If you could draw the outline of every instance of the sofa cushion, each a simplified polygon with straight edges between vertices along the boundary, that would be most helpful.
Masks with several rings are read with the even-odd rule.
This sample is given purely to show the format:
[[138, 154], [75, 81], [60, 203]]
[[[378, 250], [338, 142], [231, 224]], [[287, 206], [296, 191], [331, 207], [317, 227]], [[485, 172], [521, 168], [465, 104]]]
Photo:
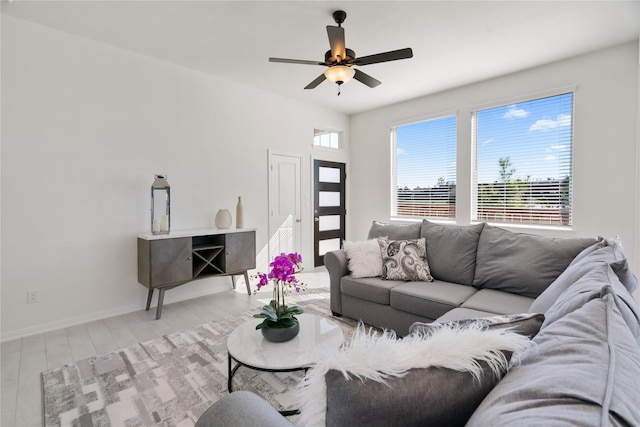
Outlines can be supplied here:
[[382, 258], [379, 246], [376, 239], [356, 242], [347, 241], [343, 241], [343, 248], [346, 254], [348, 261], [348, 267], [352, 276], [356, 278], [369, 277], [376, 277], [382, 275]]
[[456, 308], [447, 312], [435, 320], [439, 322], [454, 321], [466, 319], [477, 318], [490, 317], [495, 315], [495, 313], [491, 312], [465, 308]]
[[303, 426], [388, 426], [433, 425], [462, 426], [475, 408], [508, 368], [509, 355], [513, 352], [515, 359], [531, 343], [526, 337], [504, 330], [481, 330], [476, 324], [453, 328], [443, 327], [428, 337], [416, 335], [397, 340], [393, 333], [376, 334], [359, 327], [350, 342], [334, 353], [323, 355], [303, 379], [298, 391], [301, 413], [296, 423]]
[[512, 314], [528, 312], [534, 298], [490, 289], [481, 289], [464, 302], [461, 307], [471, 309], [490, 312], [497, 314]]
[[461, 285], [453, 283], [440, 281], [429, 282], [431, 283], [419, 282], [406, 282], [399, 285], [390, 290], [390, 305], [395, 309], [431, 318], [436, 318], [442, 315], [451, 309], [459, 307], [461, 304], [478, 291], [471, 286]]
[[612, 287], [605, 285], [600, 296], [541, 330], [533, 340], [536, 346], [525, 353], [519, 366], [514, 367], [486, 397], [469, 421], [468, 426], [507, 425], [640, 425], [640, 411], [636, 408], [640, 398], [640, 389], [637, 385], [637, 380], [640, 376], [640, 352], [616, 306]]
[[390, 240], [380, 238], [378, 241], [382, 258], [382, 277], [386, 280], [417, 280], [429, 282], [433, 280], [430, 271], [426, 256], [426, 244], [424, 238], [407, 240]]
[[477, 253], [475, 274], [473, 285], [479, 288], [494, 289], [535, 298], [541, 294], [566, 268], [570, 263], [582, 250], [596, 242], [595, 238], [556, 238], [520, 233], [515, 233], [496, 227], [485, 225], [480, 236]]
[[539, 332], [544, 320], [544, 314], [536, 313], [519, 313], [521, 314], [501, 315], [497, 315], [486, 317], [473, 318], [473, 317], [448, 321], [439, 320], [431, 323], [415, 322], [409, 329], [409, 334], [420, 333], [418, 334], [429, 335], [443, 325], [452, 327], [456, 325], [466, 325], [470, 323], [477, 323], [482, 327], [488, 329], [506, 329], [531, 338]]
[[357, 298], [376, 303], [386, 305], [390, 305], [390, 290], [395, 287], [405, 283], [404, 281], [388, 281], [381, 278], [354, 278], [350, 276], [343, 276], [341, 280], [340, 289], [343, 294], [349, 295]]
[[614, 273], [610, 265], [602, 263], [592, 267], [592, 270], [587, 273], [564, 291], [557, 299], [555, 303], [546, 311], [546, 317], [543, 328], [581, 307], [589, 301], [600, 297], [602, 286], [606, 284], [610, 286], [614, 294], [614, 300], [622, 317], [636, 340], [640, 343], [640, 310], [634, 298], [626, 289], [619, 280], [618, 276]]
[[484, 223], [465, 226], [445, 224], [436, 224], [423, 219], [420, 236], [426, 238], [427, 259], [430, 267], [432, 276], [436, 279], [461, 284], [472, 285], [476, 267], [476, 255], [479, 239]]
[[368, 234], [368, 240], [380, 238], [387, 238], [393, 240], [401, 240], [416, 239], [420, 238], [421, 223], [407, 224], [383, 223], [374, 220]]
[[621, 242], [617, 237], [613, 239], [607, 239], [606, 241], [609, 247], [611, 247], [615, 258], [615, 262], [611, 263], [612, 268], [624, 286], [632, 293], [638, 288], [638, 282], [636, 277], [631, 270], [628, 264], [626, 256], [623, 250]]
[[604, 264], [609, 264], [623, 285], [631, 292], [637, 285], [634, 275], [629, 269], [626, 258], [616, 243], [612, 245], [608, 245], [606, 240], [602, 240], [597, 243], [586, 248], [575, 258], [556, 280], [540, 295], [535, 300], [528, 311], [535, 312], [546, 312], [555, 302], [562, 292], [571, 286], [577, 281], [598, 266]]

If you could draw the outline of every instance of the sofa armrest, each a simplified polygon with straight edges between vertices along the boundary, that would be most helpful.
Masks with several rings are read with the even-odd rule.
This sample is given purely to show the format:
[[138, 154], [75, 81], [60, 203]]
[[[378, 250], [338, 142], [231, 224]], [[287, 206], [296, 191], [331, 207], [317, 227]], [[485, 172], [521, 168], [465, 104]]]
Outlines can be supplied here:
[[223, 427], [227, 426], [260, 427], [292, 427], [294, 426], [266, 401], [250, 391], [236, 391], [223, 397], [217, 401], [204, 412], [199, 418], [194, 427]]
[[330, 283], [330, 308], [333, 313], [337, 315], [342, 315], [341, 294], [340, 285], [342, 277], [349, 274], [348, 261], [344, 250], [340, 249], [341, 250], [331, 251], [324, 254], [324, 262], [329, 273]]

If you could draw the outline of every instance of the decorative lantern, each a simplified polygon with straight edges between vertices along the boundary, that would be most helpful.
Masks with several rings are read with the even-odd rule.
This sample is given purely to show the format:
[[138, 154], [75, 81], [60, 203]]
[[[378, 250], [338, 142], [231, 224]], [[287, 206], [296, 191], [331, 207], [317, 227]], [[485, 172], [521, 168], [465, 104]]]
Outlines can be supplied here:
[[170, 187], [165, 175], [155, 175], [154, 181], [151, 187], [151, 226], [152, 234], [169, 234], [170, 230]]

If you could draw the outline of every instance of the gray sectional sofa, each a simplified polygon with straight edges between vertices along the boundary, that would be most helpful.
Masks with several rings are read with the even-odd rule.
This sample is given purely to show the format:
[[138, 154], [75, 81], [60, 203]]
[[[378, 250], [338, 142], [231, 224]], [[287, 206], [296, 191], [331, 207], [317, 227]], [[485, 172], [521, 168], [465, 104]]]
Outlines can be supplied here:
[[[461, 383], [453, 381], [452, 373], [440, 368], [411, 370], [407, 377], [388, 379], [382, 388], [366, 380], [348, 380], [342, 375], [326, 375], [327, 425], [362, 425], [361, 420], [377, 420], [373, 425], [425, 425], [430, 418], [410, 424], [399, 413], [425, 412], [425, 417], [430, 417], [429, 408], [444, 410], [450, 426], [639, 426], [640, 419], [640, 308], [632, 295], [638, 284], [619, 242], [601, 238], [558, 239], [510, 232], [484, 224], [466, 226], [440, 225], [426, 222], [405, 226], [374, 223], [368, 235], [372, 240], [380, 236], [400, 240], [426, 239], [426, 256], [433, 282], [385, 280], [379, 277], [351, 277], [347, 255], [343, 250], [325, 254], [325, 261], [331, 277], [331, 309], [338, 315], [356, 318], [378, 327], [395, 329], [401, 334], [413, 334], [427, 322], [487, 317], [494, 314], [527, 313], [540, 321], [539, 330], [531, 339], [532, 344], [506, 374], [488, 385], [469, 378]], [[199, 426], [243, 425], [288, 426], [293, 425], [257, 396], [247, 392], [228, 395], [208, 409], [198, 422]], [[474, 396], [476, 405], [466, 412], [460, 406], [469, 404], [468, 393]]]
[[325, 254], [325, 265], [330, 274], [331, 308], [334, 315], [363, 320], [367, 324], [381, 328], [395, 330], [399, 336], [406, 335], [413, 322], [430, 322], [447, 315], [446, 319], [482, 317], [492, 314], [511, 314], [527, 312], [532, 303], [563, 271], [582, 250], [597, 242], [596, 238], [553, 238], [512, 232], [482, 223], [466, 226], [436, 224], [423, 219], [422, 223], [408, 224], [389, 224], [374, 222], [369, 232], [368, 239], [384, 237], [390, 240], [426, 239], [426, 258], [433, 278], [433, 282], [385, 280], [381, 277], [353, 277], [349, 269], [349, 260], [344, 249]]

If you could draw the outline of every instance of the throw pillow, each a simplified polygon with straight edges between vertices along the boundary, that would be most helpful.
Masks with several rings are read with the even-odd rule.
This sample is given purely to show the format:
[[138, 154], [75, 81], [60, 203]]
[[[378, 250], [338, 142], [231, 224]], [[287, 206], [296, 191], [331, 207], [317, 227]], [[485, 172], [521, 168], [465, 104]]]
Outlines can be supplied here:
[[475, 322], [481, 329], [507, 329], [513, 332], [532, 338], [538, 333], [543, 323], [545, 318], [544, 314], [536, 313], [521, 313], [523, 314], [501, 315], [479, 318], [467, 319], [441, 322], [437, 321], [430, 323], [416, 322], [411, 325], [409, 329], [409, 334], [421, 334], [426, 336], [430, 335], [444, 326], [449, 327], [454, 327], [457, 325], [467, 325]]
[[382, 260], [382, 276], [384, 280], [426, 281], [428, 282], [433, 281], [426, 257], [426, 243], [424, 237], [423, 239], [405, 240], [396, 240], [378, 239]]
[[398, 340], [393, 332], [377, 333], [365, 330], [360, 323], [351, 341], [333, 353], [324, 355], [309, 371], [298, 387], [298, 399], [301, 411], [296, 425], [307, 426], [374, 426], [433, 425], [462, 426], [482, 400], [509, 368], [508, 353], [513, 355], [513, 360], [519, 360], [520, 355], [530, 344], [530, 339], [506, 330], [483, 330], [474, 324], [461, 327], [444, 327], [427, 337], [414, 335]]
[[375, 277], [382, 275], [382, 259], [379, 246], [376, 239], [356, 242], [344, 241], [343, 245], [348, 261], [348, 267], [351, 272], [352, 277], [356, 278]]

